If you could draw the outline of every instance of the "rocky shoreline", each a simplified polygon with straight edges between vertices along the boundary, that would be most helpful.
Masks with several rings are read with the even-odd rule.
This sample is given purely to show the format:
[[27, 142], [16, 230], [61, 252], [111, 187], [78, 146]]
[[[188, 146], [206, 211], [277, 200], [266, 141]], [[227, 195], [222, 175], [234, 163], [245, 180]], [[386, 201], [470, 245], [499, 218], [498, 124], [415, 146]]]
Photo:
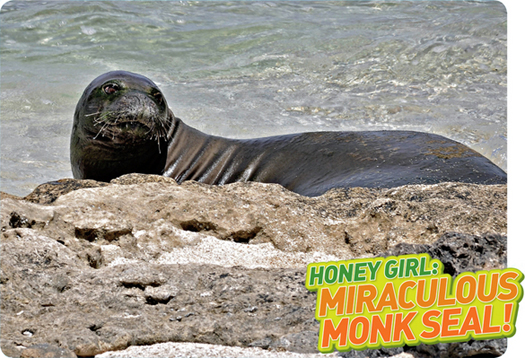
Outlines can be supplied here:
[[[172, 356], [180, 356], [189, 343], [208, 351], [209, 356], [253, 356], [258, 349], [262, 356], [311, 356], [316, 353], [318, 324], [314, 317], [316, 295], [304, 287], [306, 265], [310, 262], [426, 252], [441, 260], [452, 276], [460, 272], [504, 267], [506, 262], [506, 238], [507, 186], [451, 183], [406, 186], [390, 189], [337, 189], [315, 198], [303, 197], [274, 184], [246, 183], [212, 186], [187, 181], [180, 185], [166, 177], [131, 174], [116, 179], [109, 183], [68, 179], [42, 185], [24, 199], [2, 193], [1, 206], [1, 347], [6, 355], [15, 357], [59, 356], [63, 357], [128, 356], [124, 349], [143, 349], [144, 356], [155, 356], [152, 351], [169, 342]], [[400, 357], [458, 357], [482, 354], [497, 356], [505, 351], [506, 339], [332, 354], [347, 357], [379, 357], [396, 355]]]

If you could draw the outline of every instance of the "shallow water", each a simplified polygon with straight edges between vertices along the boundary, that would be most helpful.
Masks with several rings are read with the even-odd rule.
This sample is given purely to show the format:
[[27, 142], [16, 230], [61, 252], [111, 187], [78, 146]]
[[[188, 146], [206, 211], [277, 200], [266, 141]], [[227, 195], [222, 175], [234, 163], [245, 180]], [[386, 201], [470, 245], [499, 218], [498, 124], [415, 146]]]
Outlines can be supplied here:
[[477, 150], [506, 170], [507, 150], [506, 89], [507, 85], [506, 14], [503, 5], [497, 2], [216, 2], [30, 2], [14, 1], [4, 5], [0, 14], [0, 190], [23, 196], [43, 182], [71, 176], [69, 160], [69, 139], [74, 109], [86, 85], [98, 75], [111, 70], [121, 69], [144, 74], [159, 85], [174, 113], [188, 124], [210, 134], [240, 138], [309, 131], [402, 129], [437, 133], [461, 142]]

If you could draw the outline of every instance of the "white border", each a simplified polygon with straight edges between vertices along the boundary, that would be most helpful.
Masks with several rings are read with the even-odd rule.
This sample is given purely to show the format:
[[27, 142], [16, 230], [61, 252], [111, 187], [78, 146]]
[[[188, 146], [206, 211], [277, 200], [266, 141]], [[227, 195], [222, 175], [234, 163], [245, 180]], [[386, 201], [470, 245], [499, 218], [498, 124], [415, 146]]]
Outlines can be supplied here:
[[[524, 140], [520, 135], [524, 128], [522, 116], [524, 111], [520, 108], [525, 104], [523, 97], [525, 93], [522, 83], [525, 83], [525, 73], [523, 69], [525, 57], [525, 51], [522, 40], [525, 33], [525, 23], [523, 19], [525, 4], [522, 0], [502, 0], [507, 10], [508, 32], [508, 60], [507, 64], [508, 72], [508, 101], [507, 105], [508, 113], [508, 213], [508, 267], [514, 267], [525, 273], [525, 259], [523, 255], [525, 251], [525, 230], [521, 229], [520, 223], [524, 222], [521, 216], [525, 211], [520, 207], [520, 203], [525, 199], [525, 188], [522, 181], [525, 177], [524, 162], [520, 155], [524, 152]], [[508, 358], [523, 357], [524, 353], [525, 331], [525, 311], [524, 307], [525, 301], [522, 300], [516, 324], [516, 335], [508, 340], [508, 348], [503, 357]]]
[[[521, 215], [525, 213], [525, 189], [525, 183], [521, 181], [525, 179], [525, 158], [520, 156], [525, 153], [525, 137], [523, 133], [525, 118], [523, 118], [525, 110], [520, 107], [525, 106], [524, 90], [525, 80], [525, 47], [522, 42], [525, 35], [525, 2], [521, 0], [501, 0], [507, 9], [508, 31], [508, 61], [507, 65], [508, 71], [508, 157], [509, 189], [508, 194], [508, 267], [516, 268], [525, 273], [525, 226], [521, 225], [525, 220]], [[508, 340], [508, 348], [503, 357], [508, 358], [523, 357], [525, 349], [525, 299], [520, 304], [521, 308], [516, 325], [516, 335]], [[0, 7], [5, 4], [8, 0], [0, 0]], [[6, 356], [0, 351], [0, 358], [4, 358]]]

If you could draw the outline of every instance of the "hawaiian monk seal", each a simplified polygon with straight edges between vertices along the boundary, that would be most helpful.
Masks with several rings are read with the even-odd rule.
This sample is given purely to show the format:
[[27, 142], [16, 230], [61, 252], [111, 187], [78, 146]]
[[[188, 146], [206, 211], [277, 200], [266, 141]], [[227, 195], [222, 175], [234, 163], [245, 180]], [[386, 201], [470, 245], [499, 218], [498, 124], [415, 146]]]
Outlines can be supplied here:
[[74, 177], [107, 181], [124, 174], [134, 172], [169, 176], [180, 182], [190, 180], [211, 184], [223, 184], [241, 181], [252, 181], [281, 184], [288, 189], [303, 195], [318, 196], [332, 188], [363, 187], [389, 188], [409, 184], [430, 184], [442, 182], [457, 182], [487, 184], [506, 184], [506, 173], [482, 155], [457, 142], [438, 135], [409, 131], [321, 132], [303, 133], [244, 140], [230, 139], [208, 135], [186, 125], [173, 115], [158, 87], [146, 77], [123, 71], [115, 71], [98, 76], [85, 90], [76, 108], [71, 141], [71, 161]]

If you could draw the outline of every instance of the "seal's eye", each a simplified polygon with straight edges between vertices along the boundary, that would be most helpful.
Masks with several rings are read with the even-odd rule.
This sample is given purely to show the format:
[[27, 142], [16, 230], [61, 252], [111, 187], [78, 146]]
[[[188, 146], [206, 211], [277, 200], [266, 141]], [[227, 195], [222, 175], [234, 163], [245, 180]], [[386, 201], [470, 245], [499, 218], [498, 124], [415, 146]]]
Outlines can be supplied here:
[[106, 94], [110, 95], [115, 93], [120, 89], [118, 85], [110, 83], [111, 84], [104, 85], [103, 89]]
[[155, 99], [161, 104], [163, 103], [163, 97], [161, 93], [162, 92], [156, 92], [152, 94]]

